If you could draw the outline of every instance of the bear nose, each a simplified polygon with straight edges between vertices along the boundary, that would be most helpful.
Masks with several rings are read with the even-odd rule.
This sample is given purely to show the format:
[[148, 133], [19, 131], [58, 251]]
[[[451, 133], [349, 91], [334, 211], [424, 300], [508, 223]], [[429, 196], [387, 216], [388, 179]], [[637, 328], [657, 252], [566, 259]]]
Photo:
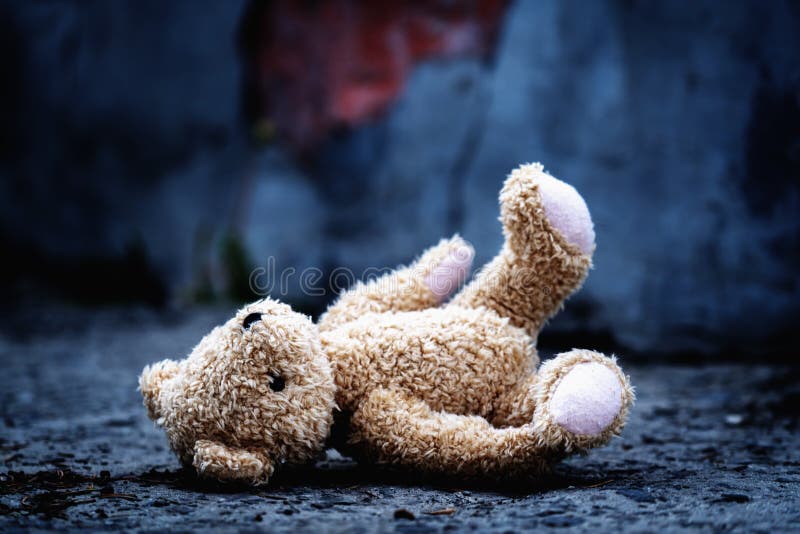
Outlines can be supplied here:
[[263, 315], [260, 313], [251, 313], [246, 316], [244, 320], [242, 325], [245, 330], [248, 330], [253, 323], [259, 321]]

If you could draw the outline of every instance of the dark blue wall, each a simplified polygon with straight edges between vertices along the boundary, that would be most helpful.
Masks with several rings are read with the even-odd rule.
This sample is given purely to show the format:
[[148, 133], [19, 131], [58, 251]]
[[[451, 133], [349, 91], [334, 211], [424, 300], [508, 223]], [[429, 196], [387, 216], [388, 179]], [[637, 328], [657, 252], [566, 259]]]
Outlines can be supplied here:
[[[509, 9], [492, 59], [433, 61], [418, 66], [400, 99], [380, 121], [334, 135], [302, 162], [280, 147], [254, 148], [241, 116], [242, 66], [236, 47], [236, 32], [245, 6], [237, 2], [75, 2], [2, 4], [2, 121], [0, 161], [0, 232], [8, 250], [5, 280], [16, 298], [36, 279], [96, 295], [155, 295], [154, 299], [229, 293], [251, 267], [276, 257], [276, 269], [347, 266], [357, 273], [370, 266], [391, 266], [407, 261], [440, 236], [458, 231], [477, 246], [479, 262], [489, 259], [501, 242], [495, 197], [505, 174], [520, 162], [537, 161], [584, 193], [598, 228], [596, 267], [583, 291], [552, 325], [549, 341], [569, 346], [587, 340], [644, 353], [709, 353], [727, 355], [779, 353], [798, 338], [794, 330], [800, 310], [800, 12], [797, 2], [566, 2], [516, 2]], [[302, 294], [295, 276], [285, 297], [313, 311], [326, 300]]]

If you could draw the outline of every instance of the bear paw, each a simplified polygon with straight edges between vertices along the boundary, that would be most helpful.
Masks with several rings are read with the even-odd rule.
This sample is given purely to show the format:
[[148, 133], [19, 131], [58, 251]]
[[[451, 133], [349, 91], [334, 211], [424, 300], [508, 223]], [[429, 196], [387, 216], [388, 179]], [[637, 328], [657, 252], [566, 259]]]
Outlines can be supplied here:
[[461, 284], [465, 281], [471, 267], [474, 255], [474, 250], [469, 246], [465, 244], [455, 246], [438, 264], [434, 266], [425, 278], [424, 283], [439, 301], [443, 301], [458, 289]]
[[574, 187], [549, 175], [543, 171], [538, 171], [534, 178], [537, 185], [544, 210], [549, 223], [556, 230], [570, 243], [578, 247], [583, 254], [591, 254], [595, 246], [595, 233], [592, 220], [587, 206], [584, 200]]
[[623, 406], [623, 387], [616, 373], [605, 365], [595, 362], [577, 364], [563, 377], [551, 397], [549, 407], [552, 418], [559, 426], [576, 435], [585, 436], [596, 436], [602, 434], [617, 417]]

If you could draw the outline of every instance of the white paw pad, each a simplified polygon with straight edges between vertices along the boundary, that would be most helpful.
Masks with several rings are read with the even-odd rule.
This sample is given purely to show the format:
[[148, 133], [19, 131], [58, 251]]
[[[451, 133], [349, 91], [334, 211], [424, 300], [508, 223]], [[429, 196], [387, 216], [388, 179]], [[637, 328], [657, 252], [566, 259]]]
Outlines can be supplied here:
[[584, 200], [574, 187], [543, 172], [539, 172], [536, 179], [545, 214], [550, 224], [572, 244], [576, 245], [584, 254], [591, 254], [594, 248], [595, 234], [591, 217], [587, 206]]
[[452, 251], [444, 260], [431, 270], [425, 279], [425, 284], [438, 299], [443, 300], [455, 292], [465, 280], [471, 266], [474, 255], [473, 250], [469, 247], [461, 246]]
[[622, 406], [622, 388], [619, 378], [611, 369], [599, 363], [590, 362], [579, 364], [571, 369], [558, 385], [549, 402], [550, 412], [556, 423], [573, 434], [593, 436], [601, 433], [612, 423], [619, 413]]

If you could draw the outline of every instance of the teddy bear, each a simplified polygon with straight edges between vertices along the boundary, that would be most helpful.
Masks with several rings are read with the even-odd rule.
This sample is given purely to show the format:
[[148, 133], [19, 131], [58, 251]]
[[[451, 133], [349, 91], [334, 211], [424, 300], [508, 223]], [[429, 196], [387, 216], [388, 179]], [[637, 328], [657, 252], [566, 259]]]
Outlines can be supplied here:
[[139, 383], [149, 417], [165, 430], [170, 446], [184, 464], [193, 466], [201, 476], [264, 485], [281, 465], [310, 462], [327, 447], [335, 447], [363, 461], [432, 473], [471, 477], [538, 476], [569, 454], [606, 444], [624, 425], [635, 395], [628, 379], [613, 358], [591, 350], [573, 348], [540, 365], [536, 349], [537, 333], [587, 277], [595, 247], [594, 226], [585, 202], [573, 187], [547, 174], [540, 164], [525, 164], [509, 173], [499, 197], [504, 240], [500, 253], [463, 286], [475, 252], [468, 243], [457, 235], [428, 249], [413, 264], [355, 284], [331, 305], [317, 323], [270, 297], [245, 306], [228, 322], [211, 330], [183, 361], [164, 360], [144, 368]]

